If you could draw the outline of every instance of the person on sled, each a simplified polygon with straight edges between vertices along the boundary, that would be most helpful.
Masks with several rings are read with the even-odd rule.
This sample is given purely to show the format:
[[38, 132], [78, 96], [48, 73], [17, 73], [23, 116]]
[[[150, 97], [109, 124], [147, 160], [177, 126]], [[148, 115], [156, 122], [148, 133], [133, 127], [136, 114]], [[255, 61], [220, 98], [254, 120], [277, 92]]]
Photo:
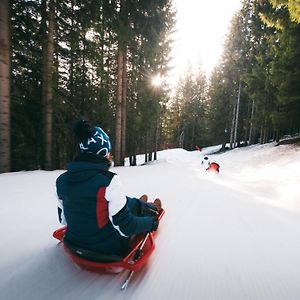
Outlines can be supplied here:
[[206, 171], [212, 172], [216, 172], [219, 173], [220, 166], [219, 164], [215, 162], [211, 162], [209, 158], [206, 156], [205, 156], [202, 161], [201, 163], [204, 167]]
[[66, 223], [67, 227], [65, 238], [66, 241], [78, 247], [89, 250], [106, 254], [124, 255], [128, 252], [130, 238], [136, 234], [145, 233], [157, 230], [159, 223], [157, 216], [161, 208], [161, 202], [159, 198], [152, 203], [147, 202], [148, 197], [144, 194], [140, 199], [127, 197], [124, 191], [118, 175], [108, 170], [111, 165], [110, 156], [111, 146], [109, 136], [99, 127], [93, 126], [84, 119], [80, 119], [76, 123], [73, 130], [78, 144], [79, 153], [72, 162], [68, 163], [67, 171], [60, 175], [56, 181], [57, 194], [59, 199], [58, 211], [60, 223]]

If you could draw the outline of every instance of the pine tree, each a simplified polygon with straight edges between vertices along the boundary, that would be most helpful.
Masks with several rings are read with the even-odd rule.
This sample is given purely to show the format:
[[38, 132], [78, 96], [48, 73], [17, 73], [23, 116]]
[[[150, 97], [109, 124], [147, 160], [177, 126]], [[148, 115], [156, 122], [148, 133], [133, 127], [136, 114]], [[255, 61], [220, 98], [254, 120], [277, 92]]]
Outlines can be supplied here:
[[[53, 101], [53, 64], [54, 60], [53, 56], [54, 50], [54, 37], [54, 9], [55, 9], [53, 0], [50, 0], [48, 4], [46, 0], [42, 0], [42, 5], [45, 11], [43, 13], [44, 18], [43, 22], [47, 24], [43, 27], [47, 29], [45, 35], [45, 39], [43, 45], [43, 79], [42, 83], [43, 87], [43, 94], [42, 92], [43, 100], [43, 122], [44, 142], [43, 146], [44, 152], [44, 167], [47, 171], [52, 169], [52, 135]], [[49, 5], [48, 9], [46, 8]]]
[[0, 1], [0, 173], [10, 171], [11, 166], [10, 165], [10, 33], [9, 10], [9, 0]]

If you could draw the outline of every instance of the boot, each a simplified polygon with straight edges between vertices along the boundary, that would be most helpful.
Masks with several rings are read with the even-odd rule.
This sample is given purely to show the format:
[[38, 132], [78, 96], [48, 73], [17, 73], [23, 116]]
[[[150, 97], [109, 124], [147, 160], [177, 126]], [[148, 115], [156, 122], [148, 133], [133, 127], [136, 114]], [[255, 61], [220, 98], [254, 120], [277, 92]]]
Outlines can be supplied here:
[[142, 201], [147, 202], [148, 201], [148, 197], [145, 193], [144, 195], [142, 195], [139, 199]]
[[160, 212], [161, 208], [162, 208], [162, 204], [160, 199], [158, 198], [156, 199], [155, 199], [153, 203], [155, 206], [158, 212]]

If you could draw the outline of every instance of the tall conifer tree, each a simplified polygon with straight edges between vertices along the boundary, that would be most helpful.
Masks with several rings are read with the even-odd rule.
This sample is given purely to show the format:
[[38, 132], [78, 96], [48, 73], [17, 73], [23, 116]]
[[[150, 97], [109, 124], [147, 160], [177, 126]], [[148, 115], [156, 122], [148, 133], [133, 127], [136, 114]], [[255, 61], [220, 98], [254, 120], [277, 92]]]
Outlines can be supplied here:
[[11, 166], [10, 165], [10, 41], [9, 2], [8, 0], [0, 1], [0, 173], [10, 171]]

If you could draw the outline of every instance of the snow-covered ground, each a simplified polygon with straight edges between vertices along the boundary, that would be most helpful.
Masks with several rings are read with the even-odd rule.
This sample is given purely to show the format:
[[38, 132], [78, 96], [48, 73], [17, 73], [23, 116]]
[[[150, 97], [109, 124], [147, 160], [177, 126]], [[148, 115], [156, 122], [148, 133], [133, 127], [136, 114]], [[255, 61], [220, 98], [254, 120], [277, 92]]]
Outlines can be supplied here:
[[112, 168], [120, 175], [129, 196], [139, 196], [146, 193], [153, 199], [158, 197], [162, 199], [166, 212], [156, 237], [156, 250], [145, 267], [135, 275], [126, 291], [119, 291], [125, 272], [116, 275], [91, 273], [81, 269], [71, 262], [52, 235], [53, 231], [60, 226], [57, 220], [56, 211], [55, 178], [63, 171], [43, 171], [21, 172], [0, 175], [0, 188], [1, 192], [0, 211], [1, 250], [0, 261], [0, 300], [91, 299], [163, 299], [244, 300], [248, 299], [263, 300], [295, 300], [300, 298], [300, 147], [285, 145], [276, 147], [272, 144], [247, 147], [209, 156], [221, 165], [220, 174], [209, 174], [202, 169], [201, 162], [203, 155], [211, 153], [215, 148], [206, 148], [202, 152], [196, 151], [188, 152], [181, 149], [166, 150], [158, 153], [158, 160], [145, 166]]

